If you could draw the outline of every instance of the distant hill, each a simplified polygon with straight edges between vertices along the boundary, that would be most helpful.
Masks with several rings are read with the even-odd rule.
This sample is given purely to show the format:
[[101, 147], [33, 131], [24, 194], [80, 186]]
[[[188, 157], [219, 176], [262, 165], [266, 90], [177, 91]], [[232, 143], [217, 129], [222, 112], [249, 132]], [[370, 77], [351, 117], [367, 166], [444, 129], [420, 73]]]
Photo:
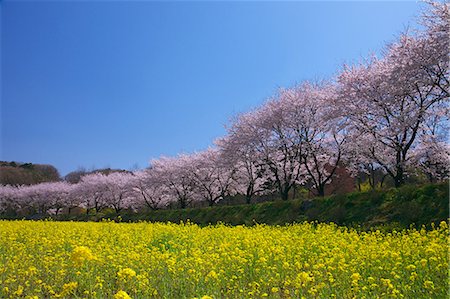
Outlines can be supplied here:
[[54, 182], [64, 180], [70, 183], [78, 183], [81, 179], [82, 176], [93, 173], [102, 173], [106, 175], [115, 172], [127, 172], [127, 170], [115, 169], [108, 168], [89, 170], [82, 168], [72, 172], [63, 177], [61, 177], [57, 169], [53, 165], [45, 164], [39, 164], [27, 163], [11, 161], [12, 162], [4, 161], [0, 161], [0, 185], [31, 185], [46, 182]]
[[13, 162], [0, 161], [0, 184], [5, 185], [29, 185], [36, 184], [44, 182], [52, 182], [61, 180], [58, 170], [54, 166], [46, 164], [37, 164], [29, 163]]

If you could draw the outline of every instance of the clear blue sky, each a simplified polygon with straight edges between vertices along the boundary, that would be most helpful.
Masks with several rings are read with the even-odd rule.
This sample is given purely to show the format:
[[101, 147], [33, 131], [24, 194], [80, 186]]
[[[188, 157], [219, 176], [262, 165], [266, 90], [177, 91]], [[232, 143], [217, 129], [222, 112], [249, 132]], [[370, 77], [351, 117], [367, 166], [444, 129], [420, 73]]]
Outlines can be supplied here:
[[52, 164], [64, 175], [77, 168], [108, 167], [129, 169], [135, 165], [146, 168], [151, 158], [204, 149], [216, 138], [225, 134], [225, 126], [233, 115], [259, 105], [280, 87], [290, 86], [305, 79], [330, 78], [343, 64], [356, 61], [373, 51], [377, 52], [408, 26], [414, 26], [423, 4], [412, 1], [388, 2], [150, 2], [93, 1], [71, 2], [13, 1], [1, 1], [1, 160]]

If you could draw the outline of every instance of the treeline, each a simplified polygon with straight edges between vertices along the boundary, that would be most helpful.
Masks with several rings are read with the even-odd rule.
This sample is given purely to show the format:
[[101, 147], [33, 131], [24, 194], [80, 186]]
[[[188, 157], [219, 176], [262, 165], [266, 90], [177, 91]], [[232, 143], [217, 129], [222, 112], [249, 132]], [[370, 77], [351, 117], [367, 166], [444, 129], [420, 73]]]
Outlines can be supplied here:
[[360, 183], [365, 175], [372, 189], [388, 182], [399, 188], [415, 175], [424, 176], [431, 182], [442, 181], [449, 176], [449, 146], [447, 142], [450, 76], [449, 72], [450, 20], [448, 3], [433, 2], [421, 17], [424, 30], [404, 33], [394, 42], [387, 45], [381, 57], [371, 57], [361, 64], [343, 67], [334, 78], [326, 82], [303, 82], [293, 87], [281, 90], [260, 107], [236, 117], [229, 126], [227, 135], [215, 141], [215, 146], [201, 152], [153, 159], [149, 169], [134, 172], [92, 173], [81, 176], [75, 185], [64, 182], [38, 184], [33, 186], [3, 186], [0, 190], [0, 211], [39, 213], [56, 213], [81, 207], [88, 213], [93, 210], [97, 212], [109, 208], [119, 212], [125, 209], [138, 210], [144, 208], [157, 209], [173, 206], [184, 208], [203, 202], [214, 205], [230, 197], [243, 196], [248, 204], [257, 196], [276, 194], [284, 200], [302, 190], [323, 197], [332, 184], [340, 184], [344, 175], [353, 175]]
[[54, 182], [60, 180], [60, 175], [58, 171], [54, 166], [45, 164], [41, 164], [25, 163], [0, 161], [0, 185], [28, 185], [37, 184], [45, 182]]

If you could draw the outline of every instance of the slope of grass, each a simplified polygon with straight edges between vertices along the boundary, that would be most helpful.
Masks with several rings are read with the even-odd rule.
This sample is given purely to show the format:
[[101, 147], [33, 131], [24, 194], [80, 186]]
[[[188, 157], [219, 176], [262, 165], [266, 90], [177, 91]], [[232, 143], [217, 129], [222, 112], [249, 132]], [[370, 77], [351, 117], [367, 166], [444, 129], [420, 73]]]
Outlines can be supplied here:
[[[259, 204], [232, 206], [223, 206], [178, 210], [165, 210], [153, 211], [143, 214], [125, 214], [121, 216], [124, 221], [136, 221], [143, 220], [155, 222], [172, 222], [189, 221], [202, 225], [212, 224], [221, 222], [233, 225], [261, 223], [273, 225], [282, 225], [288, 223], [307, 221], [332, 222], [342, 225], [359, 226], [366, 228], [384, 226], [404, 228], [413, 225], [420, 226], [447, 220], [449, 216], [449, 188], [447, 183], [419, 186], [405, 186], [398, 189], [392, 189], [385, 191], [356, 192], [344, 195], [337, 195], [324, 198], [317, 198], [310, 200], [296, 200], [267, 202]], [[106, 215], [106, 217], [114, 217], [114, 215]]]

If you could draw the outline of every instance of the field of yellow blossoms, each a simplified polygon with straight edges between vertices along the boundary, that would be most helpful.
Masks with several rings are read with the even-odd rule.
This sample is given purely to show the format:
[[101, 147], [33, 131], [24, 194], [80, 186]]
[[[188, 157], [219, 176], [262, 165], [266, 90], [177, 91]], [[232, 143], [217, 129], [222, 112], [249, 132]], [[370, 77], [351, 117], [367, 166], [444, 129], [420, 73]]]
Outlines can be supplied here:
[[330, 224], [308, 223], [274, 227], [262, 225], [229, 227], [224, 225], [201, 227], [191, 224], [115, 223], [111, 222], [89, 223], [38, 221], [0, 221], [0, 298], [213, 298], [447, 298], [449, 271], [448, 266], [449, 230], [445, 222], [432, 230], [409, 230], [384, 234], [378, 231], [364, 233]]

